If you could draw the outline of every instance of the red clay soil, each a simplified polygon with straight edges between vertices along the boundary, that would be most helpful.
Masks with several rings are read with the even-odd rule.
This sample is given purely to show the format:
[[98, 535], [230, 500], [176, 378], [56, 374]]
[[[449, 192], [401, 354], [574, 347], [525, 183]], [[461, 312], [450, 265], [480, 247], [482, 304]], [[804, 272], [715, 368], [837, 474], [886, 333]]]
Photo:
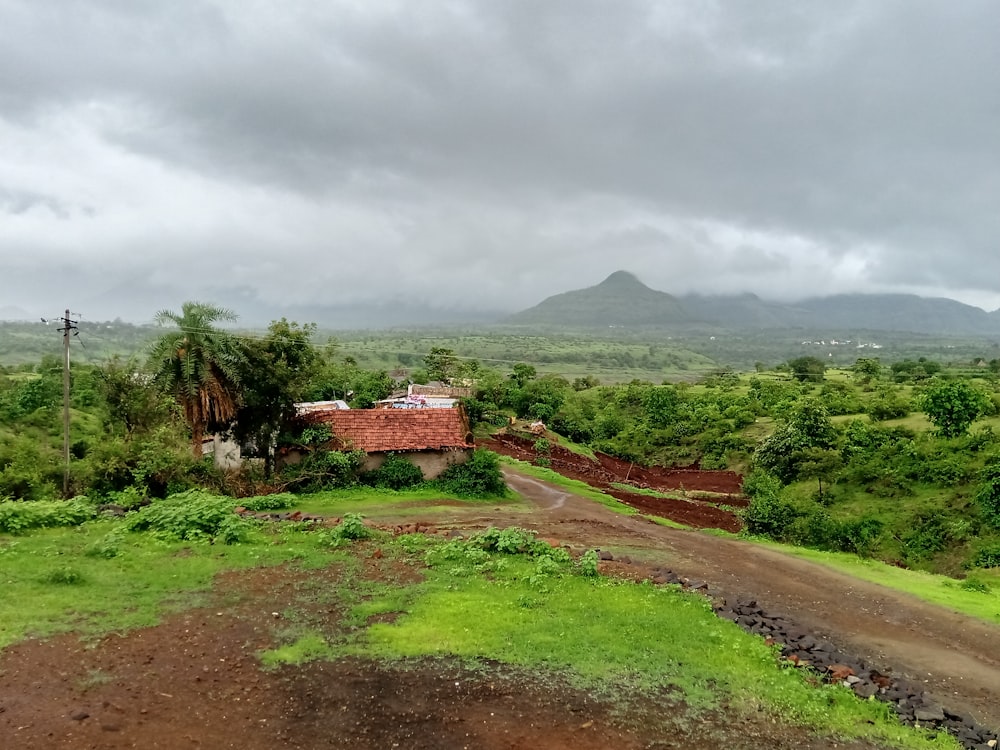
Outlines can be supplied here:
[[[582, 481], [645, 513], [666, 518], [693, 528], [716, 528], [736, 532], [742, 528], [741, 523], [735, 512], [718, 506], [745, 507], [748, 501], [741, 495], [741, 476], [731, 471], [709, 471], [692, 468], [684, 469], [668, 469], [661, 467], [642, 467], [605, 454], [595, 452], [596, 461], [570, 451], [556, 444], [552, 444], [546, 456], [551, 468], [564, 476]], [[533, 463], [539, 456], [534, 447], [534, 441], [515, 435], [502, 433], [483, 444], [498, 453]], [[680, 490], [694, 494], [683, 499], [658, 498], [612, 486], [623, 484], [664, 493]], [[712, 498], [699, 497], [698, 493], [714, 493]]]
[[[556, 675], [525, 673], [494, 663], [473, 669], [453, 660], [412, 660], [391, 664], [348, 658], [263, 671], [256, 653], [275, 645], [277, 632], [288, 626], [281, 615], [291, 606], [331, 635], [340, 627], [338, 611], [317, 603], [303, 605], [299, 592], [321, 585], [338, 586], [338, 570], [302, 571], [263, 569], [221, 576], [216, 586], [217, 600], [212, 606], [175, 615], [158, 626], [83, 644], [70, 634], [44, 641], [27, 640], [0, 654], [0, 748], [26, 750], [224, 749], [322, 748], [528, 750], [585, 750], [657, 748], [822, 748], [828, 745], [800, 729], [777, 726], [767, 718], [687, 717], [680, 707], [663, 700], [611, 705], [573, 687]], [[398, 570], [400, 564], [368, 558], [367, 575], [392, 582], [419, 572]]]

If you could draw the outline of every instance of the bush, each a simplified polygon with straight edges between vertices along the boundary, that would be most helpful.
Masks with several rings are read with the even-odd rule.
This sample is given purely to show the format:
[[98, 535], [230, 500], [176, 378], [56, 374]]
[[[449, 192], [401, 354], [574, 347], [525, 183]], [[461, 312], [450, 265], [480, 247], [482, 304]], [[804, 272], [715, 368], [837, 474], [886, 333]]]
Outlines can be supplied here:
[[877, 519], [869, 517], [839, 521], [833, 518], [825, 510], [817, 509], [796, 521], [793, 536], [797, 542], [805, 546], [828, 550], [854, 553], [864, 557], [873, 554], [883, 532], [884, 524]]
[[960, 539], [956, 539], [952, 529], [940, 514], [922, 514], [912, 519], [910, 523], [910, 530], [902, 536], [902, 550], [904, 558], [909, 562], [917, 563], [932, 557]]
[[390, 453], [382, 464], [375, 470], [365, 473], [361, 478], [363, 483], [375, 487], [399, 490], [421, 484], [425, 479], [422, 470], [401, 455]]
[[585, 552], [580, 558], [578, 562], [578, 570], [582, 576], [595, 577], [599, 574], [599, 559], [596, 550], [591, 549]]
[[967, 567], [990, 568], [1000, 567], [1000, 542], [982, 547], [978, 551]]
[[884, 531], [884, 523], [875, 518], [863, 517], [858, 519], [840, 522], [837, 537], [837, 548], [841, 551], [853, 552], [864, 558], [873, 554]]
[[242, 499], [239, 503], [246, 509], [254, 512], [274, 510], [283, 510], [292, 507], [297, 501], [296, 495], [289, 493], [278, 493], [274, 494], [255, 496]]
[[982, 473], [981, 483], [976, 493], [975, 499], [986, 522], [996, 528], [1000, 528], [1000, 459], [994, 457], [987, 464]]
[[551, 553], [553, 549], [548, 543], [537, 539], [535, 532], [517, 527], [510, 527], [503, 529], [491, 527], [484, 532], [479, 533], [468, 539], [468, 544], [488, 552], [494, 552], [513, 555], [522, 554], [530, 556], [547, 555]]
[[286, 467], [281, 474], [289, 489], [296, 492], [315, 492], [327, 489], [349, 486], [355, 482], [357, 471], [366, 456], [361, 451], [347, 452], [319, 450], [305, 456], [300, 463]]
[[231, 498], [218, 496], [199, 490], [189, 490], [152, 503], [131, 516], [125, 524], [130, 531], [151, 531], [164, 538], [189, 541], [215, 539], [228, 544], [240, 541], [249, 521], [240, 526], [234, 523], [235, 517], [233, 513], [236, 501]]
[[784, 538], [788, 529], [799, 515], [795, 507], [780, 498], [781, 484], [777, 477], [756, 469], [743, 481], [743, 493], [750, 497], [750, 504], [741, 514], [747, 533], [768, 536], [778, 539]]
[[476, 498], [504, 497], [507, 493], [507, 487], [500, 469], [499, 457], [492, 451], [481, 449], [475, 451], [465, 463], [452, 465], [439, 476], [437, 484], [445, 490], [461, 497]]
[[8, 500], [0, 501], [0, 533], [18, 534], [31, 529], [72, 526], [82, 524], [96, 515], [96, 508], [85, 498], [77, 498], [67, 501], [14, 501]]
[[121, 545], [124, 539], [124, 534], [126, 530], [123, 526], [118, 526], [110, 532], [87, 547], [84, 552], [86, 556], [107, 559], [111, 559], [117, 556], [121, 553]]
[[348, 512], [337, 526], [324, 533], [321, 537], [321, 543], [334, 547], [340, 547], [352, 541], [369, 538], [373, 535], [372, 531], [364, 522], [362, 515]]
[[42, 575], [41, 578], [42, 583], [61, 585], [79, 585], [85, 582], [84, 576], [74, 568], [67, 566], [62, 566]]

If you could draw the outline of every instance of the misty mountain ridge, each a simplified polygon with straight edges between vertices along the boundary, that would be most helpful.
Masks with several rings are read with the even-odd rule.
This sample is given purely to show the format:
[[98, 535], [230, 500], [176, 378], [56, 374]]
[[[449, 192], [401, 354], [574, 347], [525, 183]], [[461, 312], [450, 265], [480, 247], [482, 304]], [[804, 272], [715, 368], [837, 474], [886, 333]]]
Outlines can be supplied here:
[[658, 325], [664, 322], [694, 322], [680, 301], [669, 294], [651, 289], [644, 284], [631, 272], [617, 270], [596, 286], [566, 292], [549, 297], [536, 306], [510, 316], [504, 322], [520, 324], [536, 324], [581, 327], [605, 327], [609, 325]]
[[[217, 287], [193, 293], [138, 278], [90, 294], [70, 305], [89, 321], [117, 319], [148, 323], [158, 309], [179, 310], [183, 300], [196, 299], [231, 309], [239, 315], [237, 326], [262, 327], [282, 317], [301, 322], [316, 322], [322, 329], [347, 330], [464, 326], [487, 327], [496, 325], [570, 328], [596, 330], [612, 327], [637, 328], [671, 328], [680, 333], [687, 331], [839, 330], [908, 332], [922, 334], [1000, 336], [1000, 310], [991, 312], [947, 298], [928, 298], [910, 294], [845, 294], [810, 298], [793, 304], [768, 300], [751, 293], [727, 295], [686, 294], [677, 296], [650, 288], [631, 272], [618, 270], [594, 286], [559, 293], [517, 313], [431, 305], [420, 301], [400, 298], [385, 298], [365, 303], [315, 303], [298, 300], [267, 302], [251, 287]], [[52, 310], [28, 310], [12, 304], [0, 306], [0, 321], [36, 320]]]
[[764, 300], [754, 294], [724, 295], [691, 294], [679, 297], [651, 289], [630, 272], [617, 270], [597, 285], [550, 296], [535, 306], [509, 316], [503, 322], [516, 325], [565, 326], [584, 328], [619, 326], [635, 327], [670, 326], [681, 328], [716, 327], [723, 330], [802, 329], [842, 329], [877, 330], [932, 334], [961, 334], [1000, 335], [1000, 310], [991, 312], [947, 298], [928, 298], [910, 294], [843, 294], [805, 299], [793, 304]]

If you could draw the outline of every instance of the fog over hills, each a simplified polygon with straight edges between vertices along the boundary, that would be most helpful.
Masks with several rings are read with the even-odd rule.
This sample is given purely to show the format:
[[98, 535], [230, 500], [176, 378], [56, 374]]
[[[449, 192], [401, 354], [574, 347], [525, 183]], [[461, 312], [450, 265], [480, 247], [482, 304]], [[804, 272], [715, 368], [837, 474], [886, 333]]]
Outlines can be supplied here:
[[907, 294], [848, 294], [811, 298], [792, 304], [768, 301], [753, 294], [729, 295], [691, 295], [676, 297], [650, 288], [629, 272], [617, 271], [595, 286], [554, 295], [534, 306], [506, 318], [504, 322], [514, 325], [592, 327], [624, 326], [629, 327], [676, 327], [713, 326], [728, 330], [801, 328], [810, 330], [825, 329], [881, 330], [933, 334], [1000, 334], [1000, 311], [988, 313], [979, 308], [946, 298], [930, 298]]

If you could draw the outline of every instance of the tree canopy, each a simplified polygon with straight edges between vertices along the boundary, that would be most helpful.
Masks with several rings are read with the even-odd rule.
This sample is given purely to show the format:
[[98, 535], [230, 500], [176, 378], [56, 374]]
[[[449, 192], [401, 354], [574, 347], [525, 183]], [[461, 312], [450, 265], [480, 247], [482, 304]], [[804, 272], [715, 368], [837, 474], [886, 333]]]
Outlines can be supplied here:
[[944, 437], [957, 437], [963, 435], [977, 418], [982, 415], [986, 406], [986, 398], [980, 391], [967, 382], [955, 380], [938, 383], [927, 390], [921, 401], [923, 409], [928, 418], [936, 427], [939, 434]]
[[180, 313], [164, 310], [157, 313], [155, 320], [158, 325], [172, 325], [176, 328], [164, 334], [153, 345], [149, 358], [154, 380], [177, 401], [191, 430], [192, 450], [196, 458], [201, 456], [203, 438], [207, 429], [227, 426], [235, 419], [240, 400], [239, 388], [246, 361], [245, 351], [234, 337], [215, 326], [219, 321], [236, 321], [236, 316], [232, 311], [204, 303], [190, 301], [183, 303]]

